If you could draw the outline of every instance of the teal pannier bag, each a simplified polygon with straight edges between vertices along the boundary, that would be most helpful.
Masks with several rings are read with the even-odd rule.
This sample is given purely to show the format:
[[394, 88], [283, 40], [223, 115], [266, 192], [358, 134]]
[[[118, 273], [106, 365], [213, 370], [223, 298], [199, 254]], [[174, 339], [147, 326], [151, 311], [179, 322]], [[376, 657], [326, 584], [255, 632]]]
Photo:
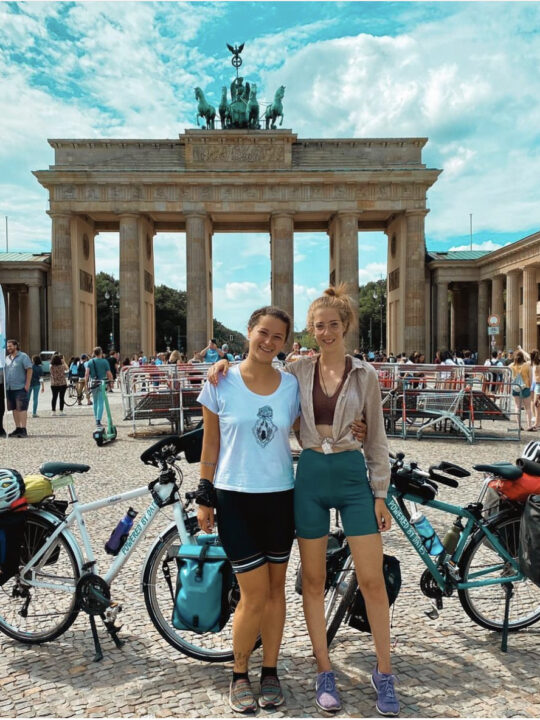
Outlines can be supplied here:
[[197, 633], [218, 632], [226, 625], [231, 613], [230, 593], [233, 581], [232, 569], [222, 546], [216, 543], [217, 539], [216, 535], [203, 535], [196, 538], [198, 544], [180, 545], [176, 559], [178, 568], [177, 582], [172, 621], [173, 626], [180, 630], [187, 630]]

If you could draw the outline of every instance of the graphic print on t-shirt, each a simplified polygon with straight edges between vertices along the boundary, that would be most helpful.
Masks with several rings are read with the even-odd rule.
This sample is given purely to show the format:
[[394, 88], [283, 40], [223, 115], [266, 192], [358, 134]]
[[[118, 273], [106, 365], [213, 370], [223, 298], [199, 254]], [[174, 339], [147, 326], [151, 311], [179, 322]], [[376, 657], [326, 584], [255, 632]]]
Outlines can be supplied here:
[[263, 406], [258, 411], [257, 415], [258, 419], [252, 429], [254, 435], [259, 445], [264, 448], [269, 444], [275, 435], [278, 429], [273, 422], [273, 409], [269, 406]]

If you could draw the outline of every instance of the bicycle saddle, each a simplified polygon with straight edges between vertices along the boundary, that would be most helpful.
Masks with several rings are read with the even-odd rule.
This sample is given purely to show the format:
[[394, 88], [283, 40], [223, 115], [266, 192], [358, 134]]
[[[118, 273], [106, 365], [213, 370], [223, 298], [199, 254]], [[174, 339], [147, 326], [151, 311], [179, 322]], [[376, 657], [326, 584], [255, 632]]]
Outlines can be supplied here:
[[57, 462], [48, 462], [41, 465], [40, 469], [40, 473], [46, 477], [51, 478], [60, 475], [66, 475], [76, 473], [86, 473], [90, 468], [90, 466], [84, 464]]
[[505, 462], [498, 463], [473, 465], [474, 470], [488, 472], [508, 480], [518, 480], [523, 474], [522, 469], [511, 463]]

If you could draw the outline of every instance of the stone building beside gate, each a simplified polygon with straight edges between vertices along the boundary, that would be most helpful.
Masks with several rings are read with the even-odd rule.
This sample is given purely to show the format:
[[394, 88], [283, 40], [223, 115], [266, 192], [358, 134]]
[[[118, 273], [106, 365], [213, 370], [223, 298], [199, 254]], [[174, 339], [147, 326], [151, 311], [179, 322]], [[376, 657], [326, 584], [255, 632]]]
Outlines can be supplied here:
[[[489, 254], [427, 253], [425, 247], [424, 220], [427, 213], [426, 194], [441, 171], [427, 168], [421, 160], [426, 138], [360, 139], [300, 139], [289, 130], [188, 130], [176, 140], [49, 140], [55, 154], [53, 166], [33, 173], [49, 193], [52, 228], [52, 256], [18, 257], [0, 254], [0, 280], [6, 295], [8, 334], [21, 338], [23, 346], [33, 353], [47, 346], [69, 355], [94, 346], [96, 337], [94, 239], [99, 232], [120, 232], [120, 348], [123, 356], [141, 350], [150, 355], [156, 350], [154, 296], [154, 236], [161, 231], [186, 233], [187, 299], [187, 352], [202, 348], [212, 334], [213, 303], [212, 236], [214, 232], [262, 232], [269, 236], [271, 261], [271, 301], [294, 315], [293, 292], [294, 283], [293, 234], [308, 231], [327, 231], [329, 238], [329, 282], [347, 281], [357, 297], [359, 267], [362, 263], [362, 231], [380, 230], [386, 234], [388, 249], [387, 296], [387, 348], [395, 352], [421, 350], [429, 358], [437, 347], [470, 347], [484, 356], [488, 348], [487, 319], [490, 312], [500, 317], [497, 347], [538, 346], [540, 232]], [[353, 336], [347, 339], [351, 348], [359, 341]]]

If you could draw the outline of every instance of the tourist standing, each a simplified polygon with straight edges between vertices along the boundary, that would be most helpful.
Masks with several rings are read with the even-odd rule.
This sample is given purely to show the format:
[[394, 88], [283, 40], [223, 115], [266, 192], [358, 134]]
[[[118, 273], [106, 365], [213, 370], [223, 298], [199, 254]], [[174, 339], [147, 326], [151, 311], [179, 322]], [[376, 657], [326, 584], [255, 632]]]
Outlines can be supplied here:
[[107, 359], [109, 365], [113, 380], [113, 382], [109, 384], [108, 392], [113, 392], [113, 386], [116, 380], [117, 376], [117, 370], [118, 360], [115, 351], [111, 350]]
[[4, 375], [4, 368], [0, 366], [0, 438], [6, 438], [7, 435], [3, 425], [3, 421], [5, 412], [5, 398]]
[[531, 363], [526, 361], [523, 350], [517, 350], [513, 355], [513, 361], [510, 365], [512, 372], [512, 381], [513, 385], [512, 390], [517, 412], [517, 422], [520, 429], [523, 429], [521, 425], [521, 410], [524, 406], [527, 418], [527, 431], [533, 431], [537, 428], [532, 424], [532, 411], [531, 390], [532, 380]]
[[205, 363], [214, 363], [225, 356], [224, 351], [218, 348], [215, 337], [209, 340], [208, 345], [199, 352], [200, 355]]
[[18, 340], [11, 339], [6, 343], [5, 378], [7, 406], [8, 411], [12, 411], [16, 429], [10, 433], [8, 437], [27, 438], [27, 412], [29, 401], [29, 392], [32, 375], [32, 363], [28, 355], [20, 350]]
[[59, 402], [59, 415], [65, 415], [64, 408], [64, 401], [67, 388], [67, 380], [66, 375], [68, 368], [62, 355], [56, 352], [51, 359], [50, 366], [50, 383], [52, 395], [51, 403], [52, 413], [56, 414], [56, 409], [57, 399]]
[[103, 396], [101, 388], [102, 381], [108, 380], [112, 382], [112, 375], [108, 361], [103, 356], [102, 348], [98, 346], [93, 350], [93, 357], [86, 363], [86, 372], [85, 377], [86, 385], [92, 396], [94, 416], [95, 416], [96, 427], [101, 427], [104, 408]]
[[531, 352], [531, 367], [533, 372], [534, 388], [534, 406], [535, 418], [534, 429], [536, 430], [540, 429], [540, 351], [534, 348]]
[[38, 417], [37, 413], [40, 388], [42, 393], [44, 392], [44, 388], [43, 371], [41, 359], [39, 355], [34, 355], [32, 358], [32, 376], [30, 388], [30, 396], [29, 398], [32, 402], [32, 417], [34, 418]]

